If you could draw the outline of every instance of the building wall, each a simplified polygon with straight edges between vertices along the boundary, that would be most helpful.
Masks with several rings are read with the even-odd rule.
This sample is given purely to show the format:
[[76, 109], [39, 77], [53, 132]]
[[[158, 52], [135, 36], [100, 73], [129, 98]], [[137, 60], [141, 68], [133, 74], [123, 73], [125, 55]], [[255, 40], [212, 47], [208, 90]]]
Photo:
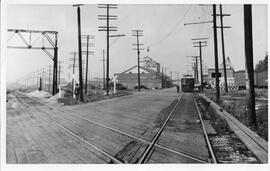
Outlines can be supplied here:
[[234, 74], [235, 78], [235, 82], [237, 86], [242, 86], [243, 87], [244, 86], [245, 88], [245, 71], [243, 70], [241, 71], [236, 71]]
[[[227, 68], [226, 72], [227, 74], [227, 81], [228, 85], [233, 85], [235, 84], [234, 71], [233, 69]], [[215, 87], [215, 77], [212, 77], [212, 74], [215, 73], [215, 69], [208, 69], [208, 83], [213, 87]], [[219, 69], [219, 73], [221, 73], [221, 77], [219, 77], [219, 82], [220, 86], [223, 86], [221, 87], [225, 86], [224, 70], [225, 69]]]
[[[227, 76], [227, 78], [233, 78], [234, 76], [234, 70], [232, 69], [228, 69], [226, 70]], [[208, 69], [208, 75], [209, 79], [215, 79], [213, 78], [212, 77], [212, 73], [215, 73], [215, 69]], [[219, 73], [221, 73], [221, 77], [224, 77], [224, 70], [223, 69], [219, 69]]]
[[[254, 72], [254, 85], [257, 87], [267, 87], [268, 85], [268, 72], [266, 71], [262, 71], [264, 72]], [[246, 86], [245, 77], [246, 79], [245, 70], [242, 70], [240, 71], [235, 72], [235, 81], [237, 86], [245, 87]]]
[[256, 86], [261, 87], [268, 87], [268, 72], [266, 71], [261, 71], [263, 72], [259, 72], [255, 73], [256, 78], [255, 83]]
[[[122, 84], [129, 89], [134, 89], [134, 87], [138, 85], [138, 75], [135, 73], [122, 73], [118, 74], [115, 75], [118, 75], [117, 80], [118, 78], [118, 83]], [[141, 85], [147, 86], [146, 87], [151, 89], [152, 88], [161, 88], [161, 78], [157, 78], [156, 74], [154, 74], [142, 73], [140, 76]]]

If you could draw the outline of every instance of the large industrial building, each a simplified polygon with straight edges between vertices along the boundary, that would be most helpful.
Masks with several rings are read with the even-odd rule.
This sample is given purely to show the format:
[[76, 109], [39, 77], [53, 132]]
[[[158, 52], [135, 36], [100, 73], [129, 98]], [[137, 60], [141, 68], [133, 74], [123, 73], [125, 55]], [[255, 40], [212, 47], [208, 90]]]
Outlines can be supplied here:
[[[172, 79], [164, 73], [162, 73], [160, 67], [160, 63], [157, 62], [148, 56], [147, 56], [143, 58], [143, 62], [140, 63], [140, 82], [141, 86], [145, 86], [146, 88], [153, 89], [157, 89], [171, 87], [172, 85]], [[129, 68], [121, 73], [117, 73], [114, 75], [117, 75], [118, 83], [122, 84], [123, 85], [129, 89], [134, 89], [137, 85], [138, 87], [138, 64], [134, 66]]]
[[[246, 81], [245, 79], [246, 77], [245, 70], [234, 71], [234, 69], [229, 59], [230, 58], [227, 58], [226, 63], [226, 69], [227, 77], [228, 89], [234, 90], [237, 89], [244, 89], [246, 85]], [[268, 73], [267, 71], [259, 72], [255, 72], [254, 70], [254, 83], [255, 87], [259, 87], [264, 88], [268, 87]], [[207, 83], [211, 85], [212, 88], [215, 88], [215, 69], [211, 69], [213, 68], [209, 69], [208, 70], [208, 78], [206, 79], [204, 78], [205, 82], [207, 79]], [[223, 62], [219, 67], [219, 72], [220, 88], [223, 89], [225, 88], [225, 82], [224, 75]]]
[[[226, 63], [226, 68], [227, 80], [228, 88], [231, 89], [237, 89], [235, 82], [234, 72], [235, 72], [231, 62], [230, 62], [229, 58], [227, 58]], [[209, 68], [208, 71], [208, 76], [207, 80], [208, 84], [210, 84], [214, 89], [215, 85], [215, 68]], [[219, 78], [220, 88], [223, 89], [225, 88], [225, 83], [224, 70], [223, 63], [221, 63], [219, 67]]]

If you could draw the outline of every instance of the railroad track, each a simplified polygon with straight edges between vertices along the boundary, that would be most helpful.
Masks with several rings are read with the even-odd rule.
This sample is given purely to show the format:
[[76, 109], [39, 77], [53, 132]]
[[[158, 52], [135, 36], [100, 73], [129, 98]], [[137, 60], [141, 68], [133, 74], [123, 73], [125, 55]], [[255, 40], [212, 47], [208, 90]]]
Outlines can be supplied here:
[[255, 155], [260, 162], [264, 163], [268, 163], [268, 145], [267, 141], [266, 141], [257, 134], [234, 117], [214, 102], [204, 95], [200, 94], [201, 97], [208, 102], [215, 114], [226, 120], [226, 124], [227, 123], [230, 130], [235, 134], [236, 134], [240, 141], [242, 141], [247, 148]]
[[71, 130], [60, 124], [51, 119], [35, 108], [33, 106], [29, 105], [29, 102], [33, 104], [43, 104], [37, 101], [33, 100], [29, 97], [24, 95], [23, 97], [21, 93], [15, 93], [15, 96], [26, 106], [27, 106], [29, 111], [33, 114], [37, 114], [44, 119], [54, 124], [63, 129], [70, 134], [76, 138], [90, 146], [96, 150], [103, 155], [110, 159], [112, 162], [119, 164], [123, 162], [119, 160], [111, 155], [105, 151], [101, 149], [96, 146], [78, 135]]
[[[103, 149], [99, 147], [95, 144], [89, 141], [85, 138], [80, 136], [70, 129], [55, 120], [51, 118], [56, 117], [56, 113], [53, 116], [53, 113], [57, 111], [57, 117], [70, 116], [74, 117], [103, 128], [128, 137], [139, 142], [143, 143], [147, 145], [146, 149], [141, 156], [142, 156], [137, 163], [146, 163], [151, 156], [154, 147], [159, 148], [174, 154], [188, 158], [198, 163], [208, 163], [192, 154], [183, 151], [175, 150], [166, 146], [161, 145], [157, 143], [158, 140], [163, 131], [174, 112], [177, 106], [181, 101], [182, 96], [179, 96], [177, 102], [167, 117], [165, 121], [159, 129], [152, 140], [153, 141], [148, 141], [142, 138], [128, 133], [121, 130], [110, 127], [96, 121], [92, 120], [79, 116], [80, 113], [75, 113], [72, 111], [67, 110], [61, 107], [52, 106], [48, 104], [35, 99], [18, 92], [14, 93], [28, 108], [33, 114], [37, 114], [43, 118], [50, 121], [54, 124], [63, 129], [77, 138], [87, 144], [93, 148], [98, 151], [98, 153], [105, 157], [114, 163], [126, 163], [126, 161], [120, 160], [111, 154], [110, 154]], [[196, 105], [196, 110], [197, 110], [202, 124], [202, 128], [208, 147], [210, 155], [211, 161], [213, 163], [217, 163], [209, 140], [206, 132], [205, 128], [201, 119], [200, 113], [195, 100], [193, 101]], [[32, 105], [36, 105], [48, 107], [51, 110], [42, 110]]]

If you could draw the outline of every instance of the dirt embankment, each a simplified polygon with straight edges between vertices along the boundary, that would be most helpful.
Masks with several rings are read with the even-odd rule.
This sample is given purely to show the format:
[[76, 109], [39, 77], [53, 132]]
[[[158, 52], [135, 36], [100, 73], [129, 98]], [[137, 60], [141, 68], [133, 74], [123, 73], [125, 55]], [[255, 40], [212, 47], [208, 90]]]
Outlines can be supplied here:
[[[227, 94], [221, 92], [221, 101], [219, 102], [219, 106], [221, 107], [236, 118], [237, 119], [244, 124], [248, 126], [247, 121], [246, 96], [246, 91], [231, 91]], [[250, 128], [268, 142], [268, 107], [267, 90], [256, 90], [256, 114], [258, 129], [254, 130], [253, 128]], [[211, 100], [215, 101], [215, 92], [213, 91], [205, 91], [207, 98], [208, 96]]]
[[209, 102], [206, 102], [203, 98], [199, 97], [196, 97], [197, 103], [198, 101], [198, 106], [202, 114], [203, 120], [208, 121], [214, 129], [215, 130], [213, 134], [208, 134], [209, 138], [215, 154], [219, 163], [259, 163], [259, 160], [254, 156], [252, 152], [248, 150], [244, 143], [240, 141], [240, 140], [230, 129], [225, 119], [222, 118], [215, 114], [215, 113], [209, 105]]

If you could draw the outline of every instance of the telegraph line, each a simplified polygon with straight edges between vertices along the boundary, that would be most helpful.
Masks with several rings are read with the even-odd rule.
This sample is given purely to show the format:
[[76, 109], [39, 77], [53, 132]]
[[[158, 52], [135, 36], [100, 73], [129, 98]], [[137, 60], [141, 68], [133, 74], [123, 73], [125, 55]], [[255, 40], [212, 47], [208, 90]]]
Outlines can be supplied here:
[[222, 47], [223, 63], [224, 72], [225, 88], [225, 92], [228, 93], [227, 75], [226, 62], [225, 52], [224, 37], [223, 28], [232, 28], [228, 26], [223, 26], [223, 17], [226, 16], [230, 16], [230, 14], [223, 14], [222, 10], [222, 6], [220, 3], [220, 14], [216, 14], [219, 16], [220, 16], [220, 21], [221, 27], [220, 25], [221, 31], [221, 35]]
[[138, 67], [138, 91], [140, 91], [140, 86], [141, 88], [140, 81], [140, 50], [144, 50], [145, 49], [141, 49], [140, 46], [144, 45], [142, 44], [140, 44], [139, 41], [139, 37], [143, 36], [143, 30], [132, 30], [132, 36], [135, 36], [137, 40], [137, 43], [132, 45], [136, 46], [136, 48], [132, 50], [136, 50], [137, 51], [138, 61], [138, 65], [137, 63]]
[[177, 28], [182, 22], [185, 18], [188, 13], [192, 7], [192, 3], [188, 9], [180, 19], [177, 23], [171, 30], [171, 31], [168, 32], [163, 38], [156, 42], [151, 44], [150, 46], [153, 46], [160, 43], [165, 40], [169, 37], [171, 36], [171, 35]]
[[208, 46], [206, 45], [207, 41], [205, 41], [209, 38], [196, 38], [191, 40], [196, 41], [192, 43], [195, 44], [200, 44], [197, 46], [192, 46], [195, 47], [199, 47], [199, 51], [200, 65], [201, 81], [201, 91], [203, 92], [204, 85], [203, 84], [203, 75], [202, 60], [202, 49], [200, 48]]
[[77, 14], [78, 30], [78, 47], [79, 63], [79, 85], [80, 101], [83, 102], [84, 102], [83, 91], [83, 83], [82, 66], [82, 49], [81, 45], [82, 47], [81, 38], [81, 19], [80, 8], [81, 4], [76, 4], [78, 5], [73, 5], [73, 7], [77, 7]]
[[88, 42], [90, 41], [88, 40], [93, 39], [96, 37], [93, 35], [81, 35], [83, 36], [81, 37], [86, 39], [86, 44], [84, 43], [81, 45], [86, 46], [86, 68], [85, 73], [86, 71], [85, 76], [85, 94], [87, 94], [88, 84], [88, 68], [89, 64], [88, 59], [89, 61], [89, 55], [94, 55], [94, 52], [93, 51], [89, 51], [89, 47], [93, 47], [96, 45], [93, 43]]
[[218, 102], [220, 101], [220, 97], [219, 80], [219, 74], [218, 57], [218, 50], [217, 37], [217, 33], [216, 16], [217, 16], [216, 11], [216, 4], [214, 4], [212, 5], [213, 9], [213, 20], [211, 21], [194, 22], [192, 23], [184, 23], [185, 26], [188, 25], [200, 24], [204, 24], [213, 23], [213, 27], [214, 43], [214, 49], [215, 65], [215, 77], [216, 93], [216, 101]]
[[106, 14], [104, 15], [98, 15], [98, 20], [106, 20], [106, 26], [99, 26], [99, 30], [97, 31], [104, 31], [106, 32], [107, 46], [107, 51], [106, 49], [107, 55], [107, 60], [106, 77], [106, 94], [109, 95], [109, 61], [109, 46], [110, 48], [109, 39], [111, 37], [120, 37], [125, 35], [121, 34], [123, 35], [110, 35], [110, 31], [117, 31], [117, 27], [111, 26], [110, 25], [110, 20], [117, 20], [117, 16], [115, 15], [110, 15], [110, 9], [117, 9], [118, 5], [116, 4], [99, 4], [97, 8], [106, 9]]

